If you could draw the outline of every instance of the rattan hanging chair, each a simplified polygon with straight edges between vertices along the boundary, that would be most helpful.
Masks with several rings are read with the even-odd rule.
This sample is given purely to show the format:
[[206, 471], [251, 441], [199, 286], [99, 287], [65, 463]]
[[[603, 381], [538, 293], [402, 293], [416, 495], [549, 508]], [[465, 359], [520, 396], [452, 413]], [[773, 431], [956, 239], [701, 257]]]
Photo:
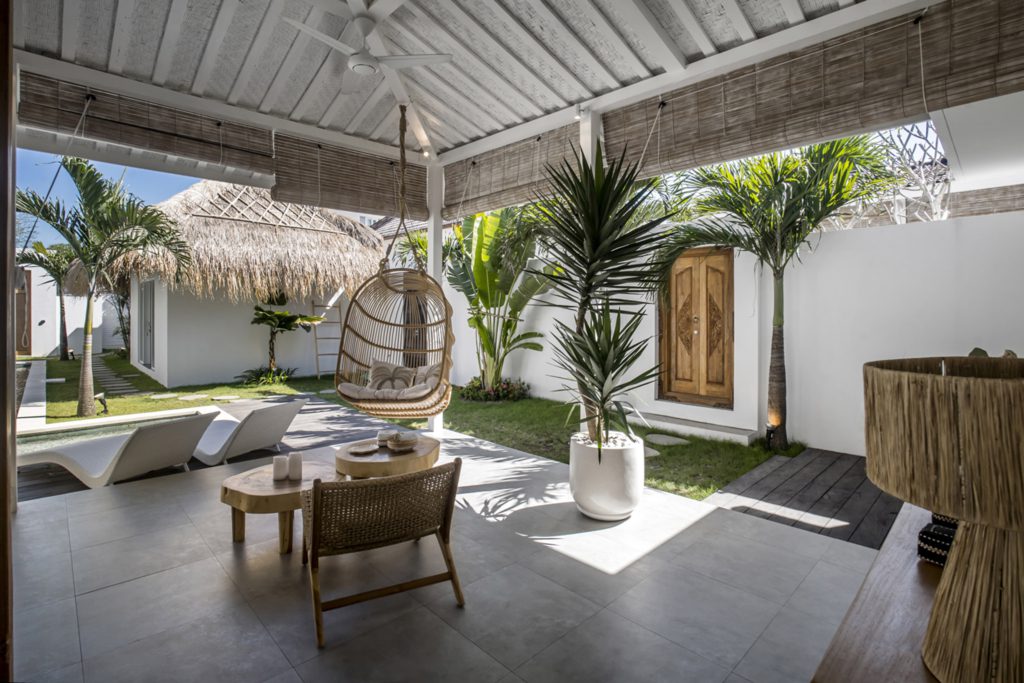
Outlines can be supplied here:
[[371, 415], [388, 418], [419, 418], [437, 415], [447, 407], [451, 394], [450, 376], [454, 338], [452, 327], [452, 308], [438, 282], [427, 274], [421, 257], [414, 251], [417, 268], [390, 268], [389, 258], [399, 233], [409, 234], [405, 225], [405, 107], [401, 106], [398, 198], [400, 221], [377, 274], [362, 284], [351, 298], [342, 331], [335, 380], [336, 389], [340, 397], [358, 409]]

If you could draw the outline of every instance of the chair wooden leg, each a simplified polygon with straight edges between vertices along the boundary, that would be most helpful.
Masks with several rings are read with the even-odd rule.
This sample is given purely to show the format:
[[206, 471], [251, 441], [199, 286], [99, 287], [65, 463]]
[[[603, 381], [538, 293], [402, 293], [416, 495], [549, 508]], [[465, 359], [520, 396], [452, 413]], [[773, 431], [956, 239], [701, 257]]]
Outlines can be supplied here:
[[306, 565], [308, 562], [308, 550], [306, 542], [305, 533], [303, 533], [302, 547], [301, 554], [301, 560], [303, 565]]
[[310, 574], [311, 586], [318, 648], [324, 647], [323, 618], [318, 571], [318, 569], [311, 567]]
[[292, 532], [294, 520], [294, 511], [278, 512], [279, 520], [279, 550], [280, 554], [287, 554], [292, 552]]
[[446, 565], [447, 569], [451, 576], [451, 581], [458, 606], [463, 607], [465, 602], [461, 586], [455, 566], [451, 549], [450, 544], [445, 542], [438, 533], [437, 537]]

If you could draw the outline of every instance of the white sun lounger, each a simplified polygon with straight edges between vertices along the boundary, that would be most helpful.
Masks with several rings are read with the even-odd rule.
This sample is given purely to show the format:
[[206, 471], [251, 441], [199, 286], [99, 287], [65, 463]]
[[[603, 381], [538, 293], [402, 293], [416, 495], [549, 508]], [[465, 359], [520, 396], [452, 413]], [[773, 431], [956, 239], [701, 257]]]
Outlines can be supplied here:
[[286, 402], [269, 404], [255, 409], [240, 420], [223, 411], [216, 417], [195, 449], [193, 456], [205, 464], [211, 466], [221, 464], [231, 458], [257, 450], [272, 448], [279, 448], [279, 444], [296, 416], [307, 401], [305, 398]]
[[17, 457], [17, 466], [47, 463], [63, 467], [90, 488], [98, 488], [156, 470], [177, 466], [186, 466], [198, 442], [216, 416], [216, 412], [205, 410], [198, 414], [172, 420], [142, 425], [129, 434], [88, 439]]

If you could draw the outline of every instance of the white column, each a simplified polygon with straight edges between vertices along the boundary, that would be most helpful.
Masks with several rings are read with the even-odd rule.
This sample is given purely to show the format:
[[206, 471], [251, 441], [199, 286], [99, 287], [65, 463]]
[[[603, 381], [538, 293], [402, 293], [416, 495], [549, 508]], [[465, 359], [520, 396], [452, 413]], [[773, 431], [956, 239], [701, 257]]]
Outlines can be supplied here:
[[[438, 161], [432, 161], [427, 168], [427, 206], [429, 214], [427, 225], [427, 273], [439, 283], [443, 283], [442, 247], [443, 243], [443, 221], [442, 212], [444, 201], [444, 168]], [[443, 430], [443, 413], [428, 419], [428, 431], [435, 434], [440, 434]]]
[[584, 109], [580, 111], [579, 132], [579, 140], [580, 148], [588, 162], [593, 162], [595, 152], [599, 141], [603, 144], [603, 121], [600, 113], [589, 109]]

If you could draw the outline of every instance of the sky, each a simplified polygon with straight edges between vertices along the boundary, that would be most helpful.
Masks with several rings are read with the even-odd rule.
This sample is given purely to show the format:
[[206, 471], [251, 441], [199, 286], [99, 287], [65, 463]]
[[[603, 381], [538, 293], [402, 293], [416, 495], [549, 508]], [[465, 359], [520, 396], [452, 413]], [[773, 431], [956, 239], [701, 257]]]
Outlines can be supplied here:
[[[120, 178], [123, 173], [126, 189], [150, 204], [159, 202], [185, 189], [200, 179], [100, 162], [93, 162], [104, 175], [113, 178]], [[16, 157], [16, 180], [18, 189], [33, 190], [44, 196], [58, 166], [59, 155], [37, 152], [19, 148]], [[67, 174], [61, 171], [50, 197], [73, 205], [77, 196], [73, 184]], [[63, 241], [52, 228], [43, 223], [38, 223], [31, 242], [40, 241], [47, 245]], [[18, 249], [23, 244], [19, 240]]]

